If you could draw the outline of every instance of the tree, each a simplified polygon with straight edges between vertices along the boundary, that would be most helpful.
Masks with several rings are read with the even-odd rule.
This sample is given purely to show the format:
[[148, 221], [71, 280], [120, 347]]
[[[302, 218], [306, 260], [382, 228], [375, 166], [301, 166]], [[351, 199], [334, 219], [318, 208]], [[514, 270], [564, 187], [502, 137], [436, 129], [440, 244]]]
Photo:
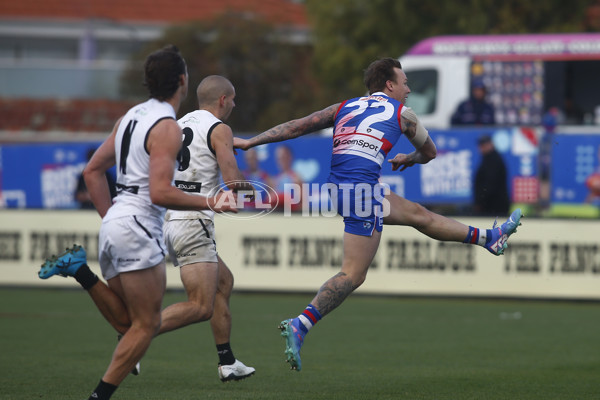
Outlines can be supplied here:
[[487, 34], [577, 32], [584, 30], [583, 22], [586, 9], [593, 3], [589, 0], [547, 0], [543, 2], [531, 0], [466, 0], [460, 3], [448, 0], [367, 0], [306, 0], [308, 15], [314, 30], [314, 48], [313, 68], [315, 76], [324, 89], [323, 98], [330, 102], [361, 94], [365, 91], [362, 81], [362, 72], [371, 61], [384, 56], [398, 57], [419, 41], [431, 36], [453, 34]]
[[168, 44], [174, 44], [179, 48], [187, 63], [190, 80], [190, 93], [181, 108], [180, 116], [197, 108], [195, 90], [201, 79], [212, 74], [222, 75], [230, 79], [236, 89], [236, 108], [228, 122], [235, 132], [253, 132], [263, 130], [283, 121], [301, 116], [315, 108], [310, 97], [319, 90], [310, 74], [310, 62], [312, 55], [312, 44], [290, 44], [287, 35], [276, 27], [261, 20], [234, 13], [228, 13], [213, 21], [205, 22], [196, 22], [167, 29], [163, 37], [151, 43], [135, 56], [128, 71], [123, 78], [123, 94], [140, 96], [146, 93], [139, 83], [142, 62], [149, 53]]
[[190, 95], [183, 106], [181, 114], [196, 109], [194, 90], [202, 78], [210, 74], [219, 74], [228, 77], [236, 87], [238, 108], [229, 121], [235, 132], [251, 132], [260, 131], [287, 120], [299, 117], [343, 99], [363, 94], [365, 90], [362, 80], [363, 71], [371, 61], [384, 56], [399, 57], [418, 41], [432, 36], [450, 34], [478, 34], [576, 32], [593, 30], [600, 25], [588, 8], [598, 5], [598, 0], [547, 0], [543, 2], [531, 0], [466, 0], [457, 5], [457, 1], [443, 0], [305, 0], [313, 35], [313, 43], [292, 44], [281, 28], [257, 18], [250, 18], [244, 14], [228, 13], [212, 21], [191, 23], [169, 28], [162, 38], [150, 44], [134, 57], [131, 67], [123, 77], [123, 94], [138, 97], [146, 94], [140, 83], [141, 64], [146, 55], [157, 48], [170, 43], [178, 46], [187, 60], [190, 77]]

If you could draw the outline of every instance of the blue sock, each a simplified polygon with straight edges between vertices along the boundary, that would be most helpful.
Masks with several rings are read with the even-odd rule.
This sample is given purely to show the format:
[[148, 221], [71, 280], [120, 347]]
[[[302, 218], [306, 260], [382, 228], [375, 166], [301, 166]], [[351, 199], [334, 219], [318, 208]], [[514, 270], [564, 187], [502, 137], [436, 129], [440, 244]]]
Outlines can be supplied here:
[[301, 331], [305, 334], [319, 321], [322, 317], [318, 310], [311, 304], [309, 304], [302, 313], [298, 317], [301, 323], [299, 326]]

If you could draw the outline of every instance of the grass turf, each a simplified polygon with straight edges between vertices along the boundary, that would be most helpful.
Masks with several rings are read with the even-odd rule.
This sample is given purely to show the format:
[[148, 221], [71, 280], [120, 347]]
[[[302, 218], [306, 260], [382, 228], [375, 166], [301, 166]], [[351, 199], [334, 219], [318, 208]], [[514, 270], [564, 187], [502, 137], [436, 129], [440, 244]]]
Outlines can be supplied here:
[[[235, 293], [231, 302], [233, 317], [232, 348], [237, 358], [257, 369], [255, 376], [240, 382], [222, 383], [217, 378], [217, 355], [208, 323], [199, 324], [157, 337], [142, 361], [142, 373], [139, 377], [128, 376], [112, 399], [149, 399], [154, 400], [183, 399], [437, 399], [541, 399], [600, 399], [600, 303], [369, 297], [353, 296], [311, 331], [302, 350], [303, 372], [290, 371], [284, 360], [284, 342], [276, 328], [280, 320], [297, 315], [310, 300], [312, 295], [247, 294]], [[39, 399], [81, 400], [87, 397], [105, 371], [116, 342], [116, 335], [99, 314], [85, 292], [80, 290], [0, 288], [0, 400]], [[168, 292], [164, 305], [183, 300], [182, 292]]]

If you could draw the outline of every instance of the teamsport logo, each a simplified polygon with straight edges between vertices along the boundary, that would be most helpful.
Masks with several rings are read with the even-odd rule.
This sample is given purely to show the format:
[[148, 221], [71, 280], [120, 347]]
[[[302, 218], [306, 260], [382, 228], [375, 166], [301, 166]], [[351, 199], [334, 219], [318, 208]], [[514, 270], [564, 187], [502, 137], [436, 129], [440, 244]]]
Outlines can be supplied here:
[[[284, 216], [298, 215], [308, 217], [334, 217], [338, 216], [369, 219], [373, 217], [387, 217], [390, 213], [390, 205], [386, 195], [390, 194], [390, 187], [386, 184], [370, 184], [362, 183], [358, 184], [342, 183], [336, 185], [332, 183], [320, 184], [316, 183], [308, 184], [284, 184], [283, 191], [278, 192], [270, 186], [258, 181], [230, 181], [222, 184], [209, 192], [207, 196], [212, 197], [222, 192], [226, 194], [219, 197], [216, 206], [220, 208], [227, 204], [235, 205], [239, 213], [224, 212], [220, 215], [240, 219], [253, 219], [267, 215], [274, 211], [282, 212]], [[229, 190], [238, 186], [245, 185], [250, 182], [255, 190]]]
[[[250, 180], [249, 181], [241, 180], [224, 182], [220, 185], [212, 189], [207, 195], [209, 198], [215, 196], [222, 191], [228, 195], [220, 196], [220, 201], [215, 205], [220, 208], [224, 205], [233, 203], [239, 212], [237, 214], [228, 212], [219, 213], [224, 216], [239, 219], [255, 219], [269, 214], [277, 209], [279, 205], [279, 198], [277, 192], [270, 186], [262, 182]], [[234, 193], [230, 188], [247, 185], [248, 182], [253, 186], [254, 190], [236, 190]]]

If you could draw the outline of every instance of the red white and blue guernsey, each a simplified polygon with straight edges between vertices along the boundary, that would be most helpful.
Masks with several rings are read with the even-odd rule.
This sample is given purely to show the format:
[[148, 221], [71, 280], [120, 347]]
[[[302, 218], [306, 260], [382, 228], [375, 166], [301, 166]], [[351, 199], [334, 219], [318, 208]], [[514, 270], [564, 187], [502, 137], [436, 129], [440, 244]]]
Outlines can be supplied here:
[[[402, 103], [380, 92], [368, 96], [355, 98], [344, 101], [337, 110], [334, 123], [333, 147], [329, 182], [338, 186], [338, 213], [344, 217], [346, 232], [370, 237], [375, 229], [380, 232], [382, 228], [382, 218], [376, 214], [376, 205], [381, 206], [381, 197], [372, 194], [379, 182], [382, 165], [388, 153], [402, 134], [401, 125], [401, 113], [404, 107]], [[368, 184], [372, 189], [370, 194], [362, 190], [349, 189], [342, 191], [342, 186], [349, 187], [346, 183], [354, 186]], [[357, 207], [367, 208], [371, 213], [357, 212]], [[343, 202], [343, 198], [349, 196], [351, 201]]]

